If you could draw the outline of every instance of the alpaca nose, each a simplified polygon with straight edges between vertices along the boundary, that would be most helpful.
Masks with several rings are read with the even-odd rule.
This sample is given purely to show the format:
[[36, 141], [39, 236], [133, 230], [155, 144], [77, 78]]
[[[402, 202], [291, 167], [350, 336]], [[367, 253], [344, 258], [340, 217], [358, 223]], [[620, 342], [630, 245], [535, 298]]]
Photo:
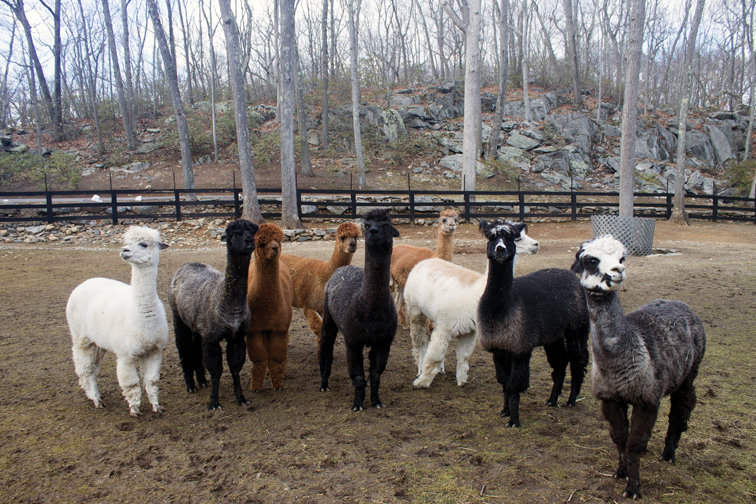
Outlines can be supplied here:
[[373, 227], [369, 229], [371, 235], [372, 234], [376, 234], [380, 231], [378, 230], [380, 229]]

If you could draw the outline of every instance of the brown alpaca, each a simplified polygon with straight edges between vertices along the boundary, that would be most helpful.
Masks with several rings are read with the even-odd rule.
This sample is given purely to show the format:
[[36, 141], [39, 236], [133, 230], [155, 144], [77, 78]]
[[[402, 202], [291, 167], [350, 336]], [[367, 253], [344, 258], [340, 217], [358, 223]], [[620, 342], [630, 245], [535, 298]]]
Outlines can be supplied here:
[[293, 285], [293, 294], [292, 306], [302, 309], [311, 329], [315, 335], [319, 352], [320, 346], [324, 293], [325, 286], [335, 270], [343, 266], [350, 265], [357, 246], [357, 240], [361, 235], [360, 227], [353, 223], [343, 223], [337, 229], [335, 246], [331, 258], [328, 262], [317, 259], [301, 257], [288, 254], [281, 254], [281, 261], [289, 268]]
[[391, 288], [397, 311], [399, 323], [405, 329], [409, 327], [406, 314], [403, 292], [409, 274], [416, 264], [425, 259], [438, 258], [451, 262], [452, 260], [454, 235], [458, 222], [458, 211], [454, 209], [448, 209], [441, 212], [439, 220], [436, 251], [426, 248], [400, 244], [394, 245], [391, 260], [390, 272], [391, 276]]
[[252, 364], [252, 377], [250, 381], [250, 388], [253, 392], [262, 390], [267, 370], [270, 375], [271, 387], [276, 390], [282, 389], [287, 357], [289, 337], [289, 328], [292, 316], [292, 302], [293, 292], [291, 278], [288, 267], [280, 261], [283, 236], [283, 231], [276, 224], [261, 224], [255, 238], [256, 246], [249, 270], [247, 299], [251, 314], [251, 319], [246, 339], [248, 356]]

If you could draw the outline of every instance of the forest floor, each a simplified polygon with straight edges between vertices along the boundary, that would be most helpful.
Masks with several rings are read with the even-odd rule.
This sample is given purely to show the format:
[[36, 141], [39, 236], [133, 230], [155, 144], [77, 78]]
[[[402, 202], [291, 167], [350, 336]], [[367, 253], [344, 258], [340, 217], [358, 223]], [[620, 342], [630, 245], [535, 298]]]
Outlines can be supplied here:
[[[544, 405], [550, 389], [550, 370], [540, 349], [532, 354], [530, 390], [521, 397], [521, 429], [507, 429], [499, 415], [502, 399], [489, 354], [479, 348], [471, 356], [470, 382], [460, 389], [456, 383], [453, 344], [446, 356], [446, 374], [437, 376], [429, 390], [413, 390], [415, 371], [408, 331], [398, 330], [381, 388], [387, 408], [356, 413], [350, 410], [353, 389], [346, 373], [343, 339], [337, 338], [330, 393], [320, 393], [314, 336], [298, 311], [291, 324], [288, 364], [283, 391], [246, 392], [251, 407], [236, 406], [229, 373], [224, 371], [219, 394], [223, 410], [208, 412], [208, 390], [187, 395], [172, 334], [164, 354], [160, 398], [164, 414], [148, 412], [138, 419], [131, 418], [116, 381], [114, 356], [107, 354], [98, 380], [107, 409], [95, 409], [78, 385], [71, 358], [70, 341], [64, 311], [70, 291], [85, 279], [99, 275], [129, 282], [130, 270], [112, 247], [0, 245], [0, 372], [6, 386], [0, 402], [0, 501], [24, 503], [135, 502], [226, 503], [452, 503], [621, 502], [624, 484], [612, 478], [618, 459], [596, 400], [590, 395], [590, 371], [576, 408], [552, 407]], [[648, 451], [641, 461], [642, 490], [645, 502], [692, 503], [743, 503], [756, 501], [756, 351], [753, 342], [756, 319], [756, 227], [752, 225], [697, 222], [688, 229], [657, 221], [654, 245], [665, 254], [628, 258], [628, 280], [619, 295], [627, 312], [657, 297], [686, 301], [704, 322], [709, 344], [697, 381], [698, 403], [673, 465], [658, 461], [663, 445], [669, 401], [664, 400]], [[589, 222], [532, 224], [528, 233], [542, 244], [541, 252], [518, 261], [518, 275], [545, 267], [569, 267], [581, 242], [592, 237]], [[185, 262], [202, 261], [223, 269], [226, 254], [220, 243], [212, 247], [191, 250], [171, 248], [162, 253], [157, 288], [165, 303], [172, 273]], [[459, 229], [454, 262], [481, 272], [485, 267], [484, 244], [475, 227], [465, 224]], [[403, 242], [432, 247], [436, 230], [420, 226], [400, 226]], [[285, 252], [327, 259], [334, 242], [285, 244]], [[353, 264], [363, 265], [364, 249], [361, 241]], [[249, 363], [242, 370], [243, 384], [250, 379]]]

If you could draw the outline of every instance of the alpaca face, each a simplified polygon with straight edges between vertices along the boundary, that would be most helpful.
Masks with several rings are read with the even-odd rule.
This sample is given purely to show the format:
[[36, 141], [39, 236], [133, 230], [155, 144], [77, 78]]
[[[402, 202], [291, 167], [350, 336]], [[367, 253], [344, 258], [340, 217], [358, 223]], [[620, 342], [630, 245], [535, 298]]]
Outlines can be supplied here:
[[374, 247], [387, 246], [393, 244], [393, 238], [400, 236], [399, 232], [391, 223], [387, 212], [380, 210], [375, 210], [368, 213], [365, 217], [364, 223], [365, 243], [366, 247]]
[[447, 234], [451, 234], [455, 232], [458, 224], [458, 216], [449, 212], [442, 212], [439, 221], [439, 225], [442, 232]]
[[539, 243], [526, 235], [527, 225], [523, 223], [516, 223], [508, 221], [497, 220], [489, 223], [485, 221], [480, 221], [479, 228], [484, 235], [488, 239], [487, 252], [488, 259], [496, 260], [501, 262], [512, 259], [519, 253], [534, 254], [539, 250]]
[[258, 244], [258, 248], [261, 255], [264, 259], [269, 260], [277, 259], [281, 252], [281, 243], [276, 240], [272, 240], [265, 243]]
[[609, 235], [605, 235], [583, 244], [576, 255], [576, 260], [572, 267], [573, 271], [579, 275], [581, 284], [587, 291], [595, 293], [605, 293], [615, 290], [623, 283], [626, 278], [624, 261], [626, 256], [626, 251], [621, 242]]
[[342, 253], [348, 254], [352, 254], [356, 252], [357, 246], [357, 238], [350, 236], [338, 236], [339, 244], [340, 250], [341, 248]]
[[227, 249], [232, 253], [236, 255], [251, 255], [255, 248], [255, 235], [259, 228], [256, 224], [240, 219], [228, 225], [221, 239], [227, 243]]
[[158, 263], [160, 250], [168, 248], [167, 244], [161, 242], [159, 232], [148, 227], [132, 226], [123, 234], [123, 246], [120, 253], [121, 258], [125, 261], [135, 265], [155, 265]]

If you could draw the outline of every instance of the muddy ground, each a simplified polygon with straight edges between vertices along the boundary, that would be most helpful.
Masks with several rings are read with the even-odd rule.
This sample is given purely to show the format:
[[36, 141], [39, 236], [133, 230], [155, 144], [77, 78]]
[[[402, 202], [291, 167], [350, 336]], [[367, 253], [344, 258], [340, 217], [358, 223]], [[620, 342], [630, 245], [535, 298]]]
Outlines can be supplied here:
[[[408, 331], [399, 330], [383, 380], [381, 397], [388, 408], [355, 413], [350, 410], [353, 389], [347, 376], [342, 339], [337, 340], [330, 393], [320, 393], [314, 339], [300, 313], [293, 318], [285, 390], [246, 394], [252, 406], [238, 407], [233, 398], [230, 375], [225, 371], [221, 385], [221, 411], [207, 412], [208, 390], [192, 395], [186, 393], [172, 335], [164, 355], [160, 398], [167, 412], [131, 419], [116, 380], [114, 357], [107, 355], [99, 381], [107, 409], [95, 409], [78, 386], [72, 363], [64, 307], [71, 289], [88, 277], [103, 276], [129, 281], [130, 270], [114, 249], [76, 249], [51, 246], [0, 246], [0, 371], [4, 385], [0, 401], [0, 501], [25, 503], [128, 502], [227, 503], [347, 502], [452, 503], [621, 502], [624, 484], [611, 479], [617, 457], [587, 380], [577, 408], [548, 408], [544, 404], [550, 390], [550, 372], [541, 350], [533, 354], [530, 390], [521, 399], [521, 429], [506, 429], [500, 416], [502, 388], [496, 383], [490, 355], [478, 348], [471, 359], [470, 384], [457, 388], [453, 347], [447, 355], [446, 374], [437, 377], [428, 391], [411, 388], [415, 373]], [[701, 316], [708, 334], [708, 349], [697, 383], [699, 403], [673, 465], [656, 460], [662, 451], [669, 401], [665, 401], [640, 471], [645, 502], [753, 502], [756, 498], [756, 376], [754, 330], [756, 303], [756, 227], [749, 225], [698, 223], [687, 230], [658, 222], [654, 247], [676, 249], [677, 253], [628, 260], [628, 280], [620, 297], [627, 312], [657, 297], [684, 300]], [[546, 267], [570, 267], [577, 246], [591, 235], [589, 223], [532, 224], [530, 234], [541, 241], [542, 251], [518, 261], [518, 274]], [[164, 302], [172, 273], [185, 262], [202, 261], [223, 268], [224, 250], [216, 248], [197, 250], [167, 249], [161, 256], [158, 288]], [[461, 228], [454, 262], [480, 271], [484, 269], [483, 241], [471, 225]], [[284, 246], [285, 252], [328, 258], [333, 241]], [[425, 245], [434, 236], [430, 228], [402, 228], [410, 243]], [[354, 264], [361, 265], [364, 257], [361, 243]], [[248, 362], [242, 372], [243, 382], [250, 379]]]

